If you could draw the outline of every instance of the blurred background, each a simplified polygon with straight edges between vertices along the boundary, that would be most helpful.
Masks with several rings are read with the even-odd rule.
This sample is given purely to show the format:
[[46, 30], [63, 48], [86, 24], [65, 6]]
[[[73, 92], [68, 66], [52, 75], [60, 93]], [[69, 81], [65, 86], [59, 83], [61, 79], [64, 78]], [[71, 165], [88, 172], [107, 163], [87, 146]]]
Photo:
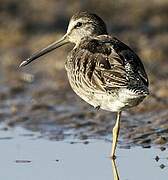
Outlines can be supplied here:
[[[99, 137], [109, 134], [114, 123], [113, 119], [115, 114], [100, 110], [98, 112], [79, 98], [75, 94], [70, 88], [64, 67], [66, 56], [73, 46], [65, 46], [53, 52], [24, 68], [20, 69], [18, 67], [21, 61], [28, 57], [34, 52], [44, 47], [57, 39], [66, 32], [69, 20], [75, 12], [84, 11], [88, 11], [98, 14], [107, 24], [109, 34], [116, 36], [137, 52], [143, 62], [150, 80], [150, 87], [151, 95], [147, 98], [139, 106], [129, 110], [123, 114], [121, 136], [126, 139], [129, 143], [140, 144], [149, 144], [154, 143], [159, 144], [168, 142], [168, 90], [168, 62], [167, 58], [168, 40], [168, 0], [126, 0], [108, 0], [104, 1], [100, 0], [40, 0], [36, 1], [32, 0], [0, 0], [0, 102], [0, 121], [5, 123], [9, 126], [21, 125], [33, 131], [40, 131], [42, 135], [47, 136], [51, 139], [63, 139], [67, 136], [73, 136], [85, 139], [90, 136]], [[146, 133], [142, 140], [142, 133]]]

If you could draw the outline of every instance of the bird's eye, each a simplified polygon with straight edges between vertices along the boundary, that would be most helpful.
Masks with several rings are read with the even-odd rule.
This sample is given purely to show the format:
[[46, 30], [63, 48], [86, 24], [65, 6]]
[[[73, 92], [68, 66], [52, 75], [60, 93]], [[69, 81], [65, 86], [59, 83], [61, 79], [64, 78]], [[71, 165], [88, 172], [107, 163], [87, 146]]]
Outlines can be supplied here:
[[78, 28], [82, 26], [82, 23], [80, 22], [78, 22], [75, 26], [74, 28]]

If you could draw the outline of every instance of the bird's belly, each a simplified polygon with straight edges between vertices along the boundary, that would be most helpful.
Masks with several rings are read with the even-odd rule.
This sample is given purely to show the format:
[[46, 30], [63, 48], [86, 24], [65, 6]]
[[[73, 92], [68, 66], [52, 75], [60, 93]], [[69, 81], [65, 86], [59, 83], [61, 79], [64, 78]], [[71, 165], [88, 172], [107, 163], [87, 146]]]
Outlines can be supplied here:
[[146, 96], [139, 96], [127, 93], [125, 93], [125, 91], [121, 89], [118, 93], [117, 96], [112, 95], [114, 94], [110, 94], [106, 95], [108, 94], [103, 95], [99, 102], [101, 101], [100, 108], [106, 110], [116, 112], [128, 109], [129, 108], [133, 107], [139, 104], [145, 97]]
[[88, 87], [83, 85], [80, 82], [76, 83], [75, 78], [75, 77], [71, 75], [74, 73], [67, 73], [70, 84], [75, 93], [79, 96], [85, 101], [91, 105], [95, 107], [99, 107], [104, 110], [116, 112], [124, 110], [130, 108], [139, 104], [144, 99], [146, 95], [139, 95], [132, 91], [126, 88], [119, 88], [115, 90], [110, 91], [112, 92], [98, 91], [94, 90], [94, 87]]
[[126, 89], [121, 89], [116, 93], [104, 93], [106, 92], [98, 93], [88, 92], [83, 89], [78, 90], [80, 89], [73, 88], [73, 89], [76, 93], [79, 96], [85, 101], [91, 105], [95, 107], [99, 107], [104, 110], [115, 112], [121, 111], [132, 107], [138, 105], [145, 97], [146, 96], [141, 96], [134, 94], [128, 90]]

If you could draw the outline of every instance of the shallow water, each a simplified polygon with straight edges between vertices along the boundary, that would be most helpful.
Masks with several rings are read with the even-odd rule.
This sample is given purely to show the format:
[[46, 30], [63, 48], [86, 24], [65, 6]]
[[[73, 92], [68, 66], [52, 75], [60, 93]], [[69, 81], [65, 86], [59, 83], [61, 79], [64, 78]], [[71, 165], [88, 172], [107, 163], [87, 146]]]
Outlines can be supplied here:
[[[100, 180], [104, 179], [109, 180], [113, 179], [112, 163], [108, 155], [111, 147], [111, 143], [100, 140], [87, 140], [88, 143], [73, 139], [73, 144], [70, 140], [64, 141], [53, 141], [41, 138], [39, 133], [28, 131], [20, 127], [4, 130], [3, 127], [0, 131], [0, 147], [1, 151], [0, 156], [0, 166], [1, 168], [0, 179], [11, 180], [16, 180], [20, 179], [25, 180], [44, 180], [48, 179], [53, 180], [87, 180], [92, 179]], [[167, 180], [168, 174], [167, 166], [168, 162], [168, 150], [162, 151], [158, 148], [143, 149], [139, 147], [128, 149], [117, 148], [117, 157], [116, 161], [118, 173], [121, 180], [159, 180]], [[158, 161], [154, 160], [157, 155], [160, 159]]]

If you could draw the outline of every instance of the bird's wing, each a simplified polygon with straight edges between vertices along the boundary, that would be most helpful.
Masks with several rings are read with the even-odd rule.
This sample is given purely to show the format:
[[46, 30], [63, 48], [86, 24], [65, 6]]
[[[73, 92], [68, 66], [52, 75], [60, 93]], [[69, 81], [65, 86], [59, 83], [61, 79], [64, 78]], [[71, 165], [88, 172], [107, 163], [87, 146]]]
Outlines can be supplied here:
[[115, 51], [120, 57], [122, 61], [127, 72], [133, 73], [139, 76], [139, 77], [146, 87], [150, 83], [148, 82], [148, 78], [143, 65], [140, 59], [136, 53], [130, 48], [125, 44], [116, 38], [113, 38], [113, 48]]
[[82, 80], [83, 83], [89, 87], [89, 89], [100, 91], [106, 91], [110, 90], [114, 88], [127, 87], [130, 82], [131, 73], [136, 73], [141, 78], [144, 83], [148, 84], [148, 80], [143, 66], [140, 60], [136, 54], [127, 46], [123, 43], [117, 39], [110, 36], [100, 36], [100, 37], [89, 39], [91, 40], [86, 40], [81, 43], [80, 47], [76, 53], [80, 58], [76, 59], [76, 65], [78, 62], [79, 71], [81, 75], [79, 76]]

